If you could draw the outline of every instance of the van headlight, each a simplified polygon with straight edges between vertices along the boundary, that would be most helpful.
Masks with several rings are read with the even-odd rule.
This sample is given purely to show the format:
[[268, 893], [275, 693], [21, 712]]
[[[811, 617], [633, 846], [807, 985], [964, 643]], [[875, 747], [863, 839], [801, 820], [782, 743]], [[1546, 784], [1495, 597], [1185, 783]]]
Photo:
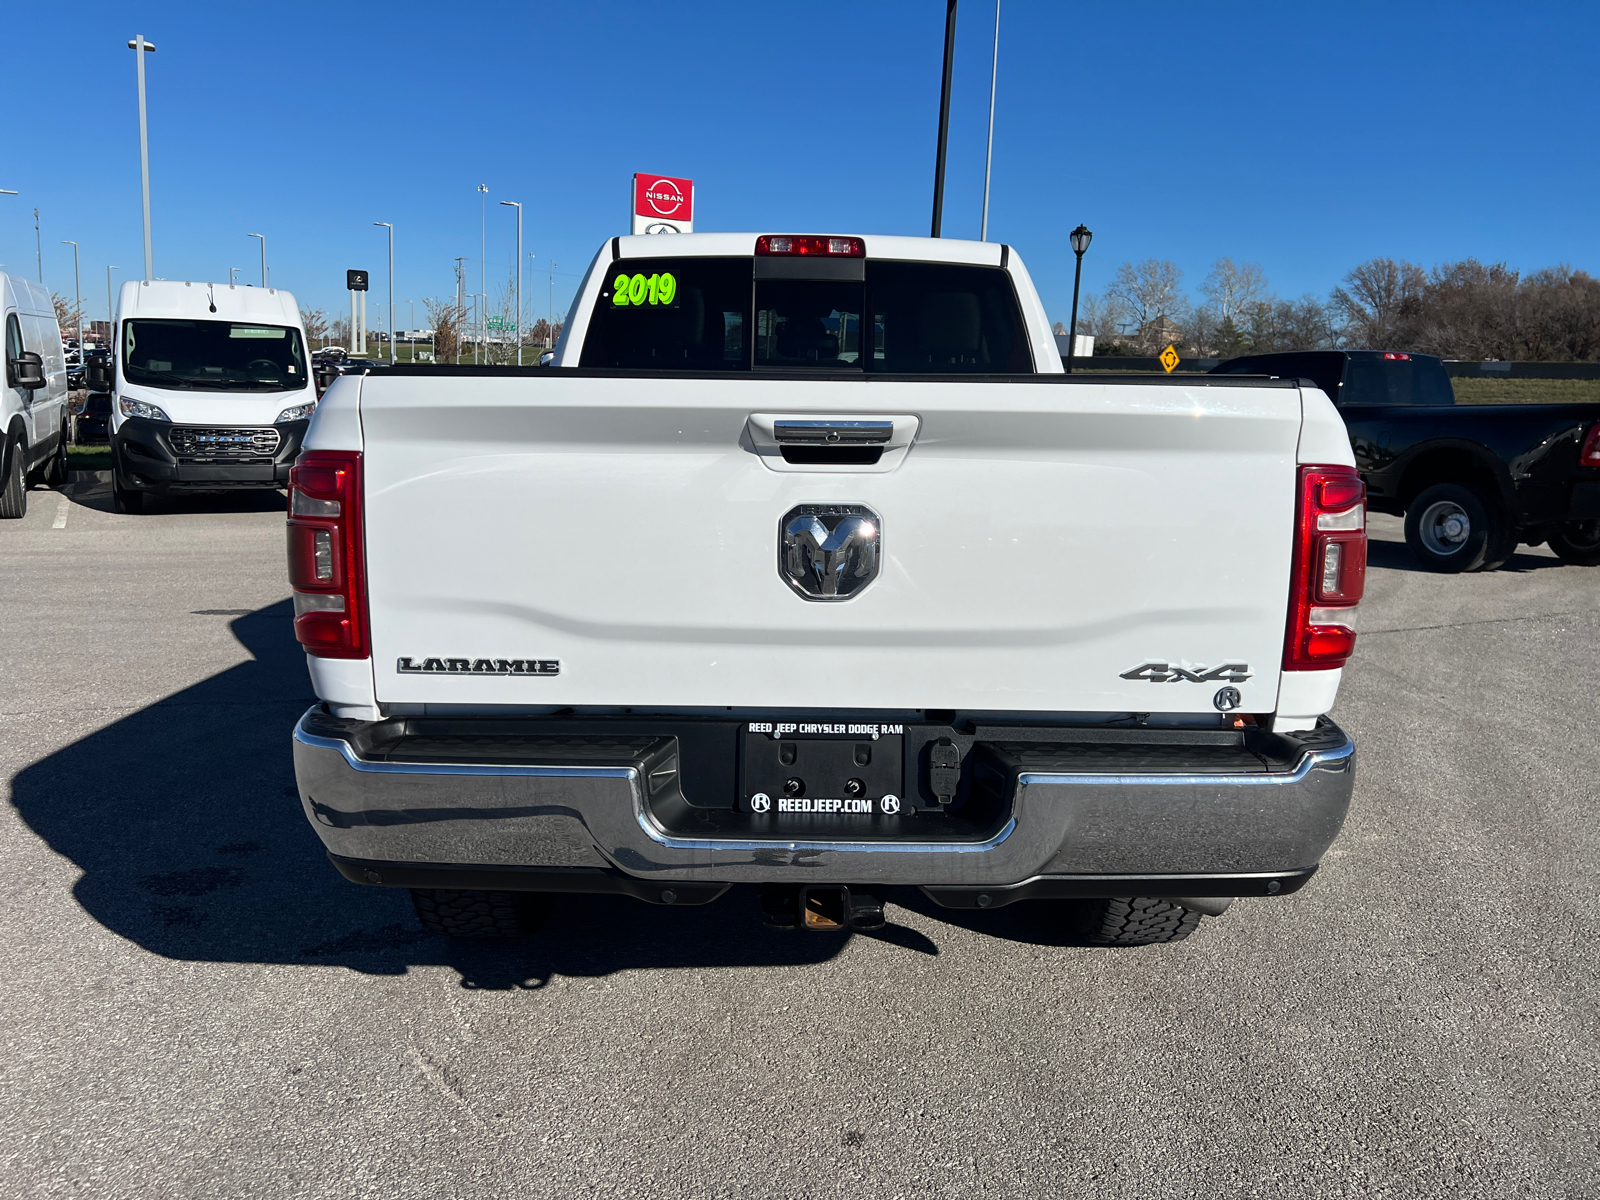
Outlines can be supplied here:
[[124, 397], [119, 400], [120, 410], [123, 416], [170, 422], [171, 418], [159, 406], [145, 401]]
[[316, 407], [316, 400], [284, 409], [275, 419], [274, 424], [280, 424], [310, 418]]

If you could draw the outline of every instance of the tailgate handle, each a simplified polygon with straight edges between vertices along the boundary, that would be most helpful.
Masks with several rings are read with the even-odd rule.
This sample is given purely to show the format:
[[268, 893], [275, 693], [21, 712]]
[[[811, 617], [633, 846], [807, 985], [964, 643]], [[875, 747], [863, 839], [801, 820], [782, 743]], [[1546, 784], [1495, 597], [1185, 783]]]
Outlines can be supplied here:
[[779, 420], [774, 423], [775, 441], [781, 445], [840, 446], [881, 446], [889, 441], [894, 431], [894, 422], [887, 420]]

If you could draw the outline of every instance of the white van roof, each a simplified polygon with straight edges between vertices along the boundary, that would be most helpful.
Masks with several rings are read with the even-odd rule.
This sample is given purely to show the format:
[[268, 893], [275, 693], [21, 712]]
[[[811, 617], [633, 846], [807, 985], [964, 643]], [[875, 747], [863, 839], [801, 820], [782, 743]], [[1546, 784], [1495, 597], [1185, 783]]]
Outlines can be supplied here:
[[0, 272], [0, 300], [6, 308], [14, 307], [21, 312], [55, 318], [55, 311], [48, 291], [40, 285], [25, 279]]
[[300, 327], [301, 323], [297, 303], [291, 293], [280, 289], [250, 287], [237, 284], [157, 280], [153, 281], [126, 281], [120, 287], [117, 310], [118, 319], [139, 317], [205, 319], [243, 321]]

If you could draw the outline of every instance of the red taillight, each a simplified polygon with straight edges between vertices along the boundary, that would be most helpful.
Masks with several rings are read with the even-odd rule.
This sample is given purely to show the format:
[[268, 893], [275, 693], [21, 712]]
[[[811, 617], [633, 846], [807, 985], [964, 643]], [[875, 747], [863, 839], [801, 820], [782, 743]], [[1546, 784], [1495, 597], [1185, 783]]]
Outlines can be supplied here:
[[1320, 670], [1342, 667], [1353, 651], [1356, 639], [1355, 613], [1364, 591], [1367, 543], [1364, 485], [1354, 467], [1309, 465], [1300, 467], [1288, 621], [1283, 664], [1285, 670]]
[[1590, 428], [1584, 440], [1580, 451], [1579, 462], [1581, 466], [1590, 467], [1600, 467], [1600, 422]]
[[342, 451], [308, 451], [300, 455], [290, 475], [289, 512], [287, 529], [289, 581], [293, 590], [295, 636], [310, 654], [334, 658], [366, 658], [369, 652], [365, 600], [361, 453]]
[[757, 238], [755, 254], [759, 256], [790, 255], [805, 255], [861, 258], [865, 256], [864, 240], [859, 237], [820, 236], [814, 235], [764, 235]]
[[1384, 359], [1392, 361], [1410, 361], [1410, 354], [1403, 353], [1384, 352]]

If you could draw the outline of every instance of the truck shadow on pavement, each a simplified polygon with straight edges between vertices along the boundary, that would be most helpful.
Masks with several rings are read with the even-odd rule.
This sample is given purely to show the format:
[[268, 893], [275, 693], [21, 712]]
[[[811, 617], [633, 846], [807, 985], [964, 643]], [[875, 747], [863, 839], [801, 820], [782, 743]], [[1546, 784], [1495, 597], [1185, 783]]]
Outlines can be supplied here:
[[[333, 966], [376, 975], [404, 974], [411, 965], [453, 966], [469, 988], [538, 988], [555, 975], [596, 976], [625, 970], [810, 964], [829, 960], [847, 944], [843, 937], [764, 930], [754, 895], [738, 887], [705, 909], [666, 909], [616, 897], [560, 896], [540, 934], [508, 943], [464, 944], [425, 933], [415, 920], [406, 891], [353, 886], [335, 873], [303, 815], [294, 784], [290, 731], [312, 700], [302, 652], [291, 635], [291, 605], [286, 601], [255, 612], [197, 611], [196, 622], [232, 615], [231, 630], [253, 658], [111, 724], [20, 771], [12, 781], [12, 803], [29, 827], [82, 871], [73, 896], [105, 928], [155, 954], [176, 960]], [[894, 925], [874, 936], [922, 953], [938, 953], [925, 935]]]
[[[1371, 539], [1368, 544], [1368, 567], [1426, 574], [1435, 573], [1420, 563], [1405, 543]], [[1514, 554], [1495, 570], [1520, 573], [1547, 568], [1558, 568], [1566, 565], [1563, 560], [1552, 555], [1529, 553], [1525, 548]]]

